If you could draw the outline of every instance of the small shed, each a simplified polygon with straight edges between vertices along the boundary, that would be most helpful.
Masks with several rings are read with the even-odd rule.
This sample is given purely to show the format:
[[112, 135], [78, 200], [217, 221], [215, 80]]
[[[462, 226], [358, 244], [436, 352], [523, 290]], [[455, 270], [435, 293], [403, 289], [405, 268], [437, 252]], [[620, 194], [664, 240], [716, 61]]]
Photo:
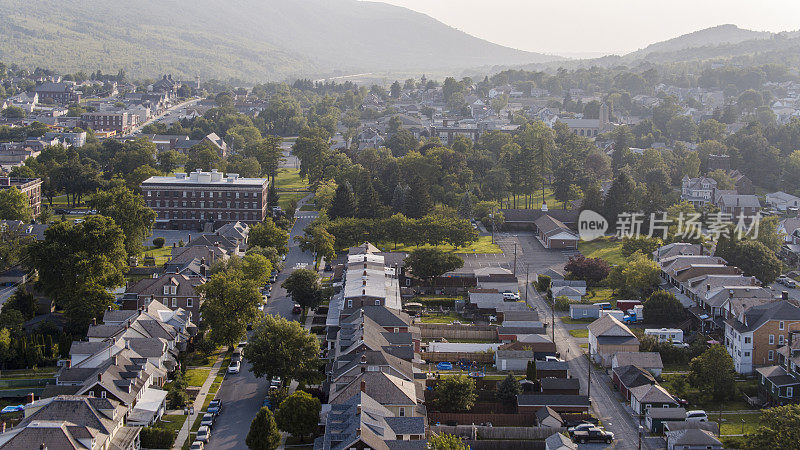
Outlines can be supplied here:
[[664, 422], [671, 421], [675, 422], [680, 421], [684, 421], [686, 416], [686, 410], [683, 408], [651, 408], [647, 410], [645, 417], [645, 427], [652, 433], [662, 433], [664, 429]]

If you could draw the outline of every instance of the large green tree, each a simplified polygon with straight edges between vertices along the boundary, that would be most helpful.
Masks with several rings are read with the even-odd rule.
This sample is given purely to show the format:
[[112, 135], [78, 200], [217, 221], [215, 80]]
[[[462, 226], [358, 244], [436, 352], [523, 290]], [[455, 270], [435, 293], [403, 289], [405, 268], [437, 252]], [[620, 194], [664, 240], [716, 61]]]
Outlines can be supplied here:
[[28, 222], [33, 218], [27, 195], [23, 193], [18, 189], [12, 187], [6, 189], [0, 190], [0, 219], [9, 220], [18, 220]]
[[781, 449], [796, 449], [800, 448], [800, 405], [796, 404], [787, 405], [761, 410], [760, 426], [752, 433], [745, 436], [745, 441], [744, 450]]
[[268, 407], [262, 407], [258, 412], [251, 423], [245, 442], [249, 449], [254, 450], [275, 450], [280, 446], [281, 436], [273, 414]]
[[296, 391], [287, 397], [280, 405], [276, 414], [276, 421], [280, 429], [297, 437], [304, 438], [313, 434], [316, 429], [319, 422], [319, 417], [321, 409], [321, 404], [320, 400], [303, 391]]
[[123, 186], [117, 186], [109, 190], [102, 190], [93, 195], [88, 203], [102, 215], [112, 218], [116, 224], [121, 227], [125, 235], [125, 249], [129, 255], [136, 255], [142, 252], [144, 239], [150, 234], [157, 214], [146, 205], [142, 196]]
[[435, 399], [436, 405], [444, 411], [461, 412], [470, 410], [477, 398], [475, 391], [475, 380], [464, 374], [460, 374], [441, 378], [434, 389]]
[[349, 182], [345, 182], [338, 185], [328, 211], [328, 215], [331, 219], [355, 217], [357, 213], [357, 204], [353, 190]]
[[516, 404], [516, 398], [521, 392], [520, 384], [514, 375], [508, 373], [507, 377], [497, 384], [495, 395], [498, 401], [508, 405], [511, 404]]
[[282, 287], [284, 287], [293, 300], [304, 308], [312, 308], [318, 305], [323, 299], [323, 290], [320, 283], [319, 276], [316, 271], [308, 269], [299, 269], [292, 272], [288, 278], [282, 283]]
[[267, 247], [274, 247], [279, 253], [284, 254], [288, 252], [288, 245], [289, 233], [278, 227], [271, 218], [267, 218], [262, 222], [255, 225], [251, 228], [248, 238], [248, 245], [252, 246]]
[[715, 401], [722, 401], [730, 399], [735, 393], [735, 373], [733, 360], [723, 345], [713, 345], [707, 349], [704, 353], [691, 360], [690, 367], [690, 379], [691, 385], [697, 387], [704, 396], [708, 396]]
[[644, 321], [653, 324], [678, 323], [684, 316], [684, 309], [682, 304], [677, 299], [673, 293], [668, 291], [660, 290], [653, 293], [645, 302], [643, 308]]
[[415, 276], [429, 281], [446, 273], [457, 269], [463, 267], [464, 263], [462, 258], [454, 254], [445, 252], [436, 248], [422, 247], [413, 250], [405, 260], [405, 264]]
[[244, 358], [252, 364], [251, 371], [258, 377], [265, 377], [270, 378], [279, 376], [286, 380], [296, 380], [302, 383], [316, 382], [320, 376], [320, 362], [319, 358], [320, 346], [319, 339], [295, 321], [290, 321], [284, 318], [267, 315], [256, 327], [243, 353]]
[[257, 321], [262, 312], [257, 308], [263, 303], [263, 299], [258, 290], [258, 284], [253, 280], [244, 278], [244, 272], [237, 270], [228, 270], [212, 275], [208, 282], [197, 288], [204, 297], [204, 301], [201, 307], [201, 312], [204, 323], [210, 328], [208, 338], [212, 342], [223, 345], [234, 346], [246, 335], [247, 325]]
[[440, 433], [434, 435], [428, 439], [427, 448], [429, 450], [468, 450], [470, 447], [463, 443], [457, 436], [444, 433]]
[[[89, 217], [80, 224], [61, 222], [52, 225], [45, 232], [45, 239], [31, 244], [29, 252], [32, 265], [38, 270], [40, 287], [65, 307], [68, 317], [79, 327], [87, 326], [89, 317], [93, 312], [97, 318], [108, 305], [110, 297], [99, 294], [102, 289], [119, 286], [123, 283], [126, 264], [126, 252], [124, 246], [124, 232], [111, 218], [99, 215]], [[92, 293], [92, 299], [97, 304], [88, 304], [85, 295]]]

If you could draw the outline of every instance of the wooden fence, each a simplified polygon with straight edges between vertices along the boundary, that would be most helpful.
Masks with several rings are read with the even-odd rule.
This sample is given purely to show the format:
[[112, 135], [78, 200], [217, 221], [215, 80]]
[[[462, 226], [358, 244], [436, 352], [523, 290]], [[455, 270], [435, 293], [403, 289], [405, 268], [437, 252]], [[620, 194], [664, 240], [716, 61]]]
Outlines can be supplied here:
[[[473, 424], [491, 423], [493, 427], [477, 427], [488, 429], [514, 427], [525, 429], [529, 428], [536, 424], [536, 419], [535, 414], [482, 413], [458, 413], [428, 412], [428, 420], [430, 424], [436, 424], [465, 425], [469, 426]], [[527, 439], [524, 437], [518, 437], [512, 439]], [[494, 435], [490, 435], [485, 438], [490, 439]]]
[[546, 445], [544, 441], [522, 440], [465, 440], [464, 443], [469, 446], [470, 450], [546, 450]]
[[494, 353], [486, 353], [482, 352], [480, 353], [458, 352], [421, 352], [421, 357], [427, 362], [431, 362], [435, 363], [444, 361], [449, 362], [456, 362], [462, 360], [473, 361], [479, 363], [494, 364]]
[[497, 426], [497, 421], [487, 420], [492, 423], [492, 427], [468, 424], [455, 426], [439, 425], [430, 425], [431, 432], [435, 434], [444, 433], [462, 437], [466, 439], [493, 440], [543, 440], [556, 433], [562, 432], [566, 432], [567, 428], [553, 427], [538, 427], [521, 425]]
[[420, 328], [422, 338], [436, 339], [435, 338], [497, 341], [497, 331], [498, 327], [486, 325], [461, 325], [439, 324], [418, 323], [414, 324]]

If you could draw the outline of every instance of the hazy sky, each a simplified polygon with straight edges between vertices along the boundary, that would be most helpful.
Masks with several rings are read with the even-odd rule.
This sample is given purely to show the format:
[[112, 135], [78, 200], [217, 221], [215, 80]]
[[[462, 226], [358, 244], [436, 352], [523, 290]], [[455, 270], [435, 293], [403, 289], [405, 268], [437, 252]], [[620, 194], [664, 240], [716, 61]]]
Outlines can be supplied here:
[[715, 25], [730, 23], [749, 29], [774, 32], [800, 29], [800, 0], [526, 0], [379, 0], [387, 3], [402, 6], [427, 14], [453, 27], [493, 42], [525, 50], [549, 53], [625, 53], [644, 47], [649, 44]]

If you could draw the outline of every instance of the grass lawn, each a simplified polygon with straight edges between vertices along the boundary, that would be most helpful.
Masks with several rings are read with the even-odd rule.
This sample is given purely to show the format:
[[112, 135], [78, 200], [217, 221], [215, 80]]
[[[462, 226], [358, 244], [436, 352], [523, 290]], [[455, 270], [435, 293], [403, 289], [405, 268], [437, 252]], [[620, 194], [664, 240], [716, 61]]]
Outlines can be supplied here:
[[187, 366], [205, 366], [209, 368], [212, 366], [222, 351], [219, 347], [208, 353], [202, 352], [198, 350], [188, 354], [184, 363]]
[[568, 316], [563, 316], [559, 318], [561, 319], [561, 321], [565, 324], [587, 324], [592, 323], [595, 319], [590, 318], [584, 319], [573, 319]]
[[161, 420], [161, 421], [156, 424], [156, 427], [167, 430], [172, 431], [175, 435], [179, 432], [186, 420], [188, 416], [181, 414], [176, 414], [174, 415], [164, 415]]
[[210, 373], [210, 369], [188, 369], [185, 373], [185, 378], [187, 382], [188, 386], [200, 387], [205, 381]]
[[573, 337], [578, 338], [588, 338], [588, 329], [572, 329], [574, 330], [569, 330], [569, 334]]
[[580, 347], [584, 349], [588, 349], [588, 343], [584, 343], [580, 344]]
[[276, 184], [276, 188], [279, 192], [284, 191], [307, 191], [309, 187], [308, 183], [305, 179], [300, 177], [299, 173], [299, 169], [287, 168], [280, 168], [275, 179]]
[[[471, 253], [498, 254], [502, 253], [501, 249], [495, 244], [491, 243], [491, 236], [480, 236], [478, 240], [464, 247], [457, 248], [450, 245], [443, 244], [435, 246], [437, 248], [446, 252], [470, 254]], [[430, 248], [431, 246], [427, 244], [419, 247], [407, 245], [397, 245], [396, 251], [392, 243], [379, 246], [382, 250], [387, 251], [409, 252], [416, 248]]]
[[597, 287], [591, 288], [587, 291], [587, 296], [583, 299], [591, 303], [608, 302], [612, 304], [612, 308], [616, 308], [616, 298], [614, 298], [614, 294], [613, 289], [609, 288], [601, 287]]
[[[544, 197], [549, 209], [563, 209], [563, 203], [555, 199], [552, 188], [548, 187], [544, 189]], [[528, 205], [530, 209], [541, 209], [542, 203], [542, 191], [537, 191], [532, 199], [532, 202]], [[526, 208], [524, 197], [521, 196], [517, 198], [516, 208], [522, 209]], [[511, 208], [514, 208], [513, 199], [511, 199]]]
[[309, 193], [305, 192], [279, 192], [279, 199], [278, 203], [282, 210], [287, 211], [290, 205], [291, 199], [294, 199], [298, 202]]
[[433, 314], [425, 314], [421, 319], [421, 323], [446, 323], [448, 324], [454, 321], [459, 321], [462, 323], [472, 323], [471, 320], [462, 318], [460, 315], [454, 312], [447, 312], [449, 313]]
[[578, 249], [584, 256], [594, 258], [599, 257], [605, 260], [612, 265], [622, 264], [625, 260], [621, 252], [622, 241], [612, 241], [608, 238], [601, 238], [589, 242], [581, 241], [578, 245]]
[[157, 248], [153, 246], [150, 246], [145, 250], [140, 258], [140, 261], [143, 265], [144, 257], [147, 256], [152, 256], [155, 258], [155, 262], [156, 266], [161, 266], [169, 260], [171, 256], [171, 247], [166, 245], [160, 248]]
[[[720, 434], [722, 435], [743, 434], [743, 429], [745, 434], [754, 432], [760, 424], [760, 413], [727, 414], [723, 413], [722, 416], [722, 422], [720, 425]], [[718, 420], [719, 416], [709, 411], [709, 420]]]
[[55, 367], [45, 367], [41, 368], [28, 369], [6, 370], [0, 371], [0, 379], [16, 379], [39, 378], [50, 376], [54, 376], [58, 369]]

